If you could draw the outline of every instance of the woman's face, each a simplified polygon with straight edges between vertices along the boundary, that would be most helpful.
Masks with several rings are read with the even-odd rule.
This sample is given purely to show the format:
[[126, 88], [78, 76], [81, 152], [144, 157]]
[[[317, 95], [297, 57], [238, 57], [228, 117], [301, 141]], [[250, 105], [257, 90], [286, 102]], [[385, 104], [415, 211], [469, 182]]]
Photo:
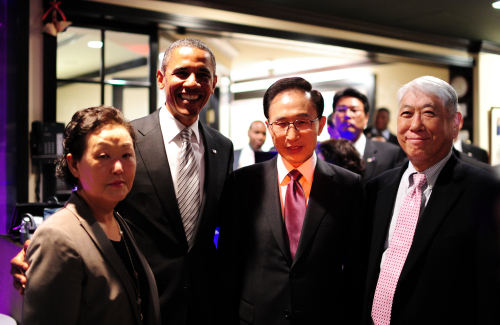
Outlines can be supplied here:
[[85, 137], [87, 141], [85, 150], [80, 161], [76, 161], [69, 157], [68, 162], [71, 171], [75, 177], [79, 179], [78, 186], [78, 191], [84, 198], [91, 207], [106, 209], [113, 209], [117, 203], [124, 199], [131, 189], [134, 180], [136, 168], [136, 160], [132, 138], [126, 129], [121, 126], [115, 125], [108, 125], [104, 127], [96, 130]]

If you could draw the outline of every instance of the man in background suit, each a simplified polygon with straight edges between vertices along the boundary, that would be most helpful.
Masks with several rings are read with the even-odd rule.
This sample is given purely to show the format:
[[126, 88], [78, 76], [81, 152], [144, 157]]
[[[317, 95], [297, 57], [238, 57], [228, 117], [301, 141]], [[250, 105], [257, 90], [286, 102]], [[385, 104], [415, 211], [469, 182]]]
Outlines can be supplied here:
[[363, 244], [366, 237], [361, 223], [361, 212], [364, 200], [361, 176], [317, 159], [315, 152], [317, 137], [325, 126], [326, 118], [322, 116], [324, 105], [322, 94], [311, 88], [311, 84], [302, 78], [295, 77], [278, 80], [266, 92], [264, 99], [264, 112], [267, 126], [279, 155], [269, 161], [239, 169], [231, 175], [225, 188], [222, 201], [223, 210], [218, 249], [220, 253], [220, 287], [219, 324], [323, 324], [339, 322], [347, 315], [357, 321], [361, 311], [352, 310], [361, 305], [362, 281], [351, 281], [355, 272], [363, 272]]
[[409, 158], [409, 163], [373, 179], [366, 187], [368, 201], [366, 209], [372, 223], [371, 240], [363, 317], [363, 324], [499, 324], [499, 314], [500, 294], [498, 277], [500, 273], [499, 264], [497, 227], [493, 215], [500, 191], [499, 183], [489, 174], [457, 159], [452, 151], [453, 140], [458, 134], [461, 115], [457, 110], [457, 95], [449, 84], [437, 78], [427, 76], [418, 78], [403, 86], [398, 92], [399, 109], [398, 114], [398, 139]]
[[364, 130], [364, 134], [370, 139], [377, 141], [388, 142], [399, 146], [399, 143], [397, 139], [396, 135], [392, 134], [388, 128], [388, 124], [390, 120], [390, 111], [386, 108], [379, 108], [376, 112], [375, 118], [375, 122], [373, 127], [367, 128]]
[[266, 127], [264, 123], [260, 121], [255, 121], [251, 123], [248, 132], [249, 142], [244, 148], [239, 150], [235, 150], [234, 155], [234, 163], [233, 170], [243, 167], [256, 163], [255, 152], [261, 152], [262, 145], [264, 144], [266, 137]]
[[[470, 157], [482, 162], [482, 163], [489, 164], [489, 156], [486, 150], [483, 149], [470, 143], [470, 141], [466, 142], [461, 139], [459, 135], [454, 141], [454, 148], [459, 152], [464, 153], [461, 155]], [[461, 131], [464, 120], [462, 116], [459, 127]]]
[[[216, 208], [224, 183], [232, 168], [233, 158], [233, 144], [217, 131], [201, 124], [198, 119], [199, 114], [213, 93], [217, 82], [215, 57], [210, 49], [202, 42], [196, 39], [183, 39], [173, 43], [165, 52], [161, 68], [157, 73], [157, 79], [160, 89], [165, 89], [166, 103], [158, 110], [148, 116], [131, 122], [137, 133], [135, 146], [137, 161], [136, 175], [132, 190], [116, 209], [127, 221], [140, 248], [152, 269], [158, 288], [162, 321], [166, 324], [213, 324], [215, 315], [216, 250], [213, 241], [217, 215]], [[179, 188], [180, 175], [182, 171], [183, 140], [181, 134], [185, 128], [188, 133], [186, 147], [191, 147], [193, 156], [189, 163], [195, 165], [190, 176], [191, 185]], [[182, 198], [179, 193], [183, 190], [191, 190], [192, 197], [199, 198], [196, 203], [189, 201], [186, 205], [193, 208], [192, 219], [186, 219], [177, 202]], [[11, 273], [28, 267], [22, 252], [10, 262], [13, 266]], [[20, 287], [24, 279], [16, 273], [15, 278], [16, 289]]]
[[400, 148], [396, 145], [367, 139], [363, 132], [369, 119], [369, 105], [367, 97], [354, 88], [347, 88], [335, 93], [333, 101], [333, 106], [335, 122], [335, 127], [341, 138], [351, 141], [365, 162], [365, 175], [364, 179], [366, 182], [388, 170], [402, 164], [406, 157]]

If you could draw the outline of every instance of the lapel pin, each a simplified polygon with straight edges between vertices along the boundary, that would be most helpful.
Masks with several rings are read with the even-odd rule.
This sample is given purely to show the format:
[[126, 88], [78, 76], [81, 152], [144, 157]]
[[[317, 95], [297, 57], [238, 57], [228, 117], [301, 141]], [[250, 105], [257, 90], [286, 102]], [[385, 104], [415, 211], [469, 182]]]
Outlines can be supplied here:
[[376, 159], [373, 157], [371, 158], [367, 158], [367, 162], [370, 163], [374, 161]]
[[470, 157], [472, 157], [472, 153], [470, 152], [466, 154]]
[[215, 154], [217, 153], [216, 149], [212, 149], [212, 153]]

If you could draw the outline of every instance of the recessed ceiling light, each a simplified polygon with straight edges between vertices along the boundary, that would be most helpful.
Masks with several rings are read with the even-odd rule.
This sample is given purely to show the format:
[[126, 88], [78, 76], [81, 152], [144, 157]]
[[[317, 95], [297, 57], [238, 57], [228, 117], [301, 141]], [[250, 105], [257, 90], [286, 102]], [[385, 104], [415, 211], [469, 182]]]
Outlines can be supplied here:
[[497, 2], [492, 3], [492, 7], [496, 9], [500, 9], [500, 1], [495, 1]]
[[89, 41], [88, 43], [88, 47], [98, 49], [102, 48], [103, 44], [101, 41]]

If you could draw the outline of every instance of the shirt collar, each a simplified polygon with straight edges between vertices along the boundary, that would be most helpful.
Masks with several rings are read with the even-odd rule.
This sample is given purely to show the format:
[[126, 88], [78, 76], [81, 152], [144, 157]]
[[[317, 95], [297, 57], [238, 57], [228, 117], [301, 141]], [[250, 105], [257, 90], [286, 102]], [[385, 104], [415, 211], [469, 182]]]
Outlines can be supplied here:
[[312, 184], [314, 173], [315, 168], [317, 161], [316, 153], [313, 153], [313, 155], [301, 165], [297, 168], [295, 168], [279, 154], [277, 158], [277, 165], [279, 182], [281, 185], [286, 177], [287, 177], [288, 173], [294, 169], [298, 170], [309, 184]]
[[[433, 188], [439, 175], [441, 171], [444, 167], [446, 163], [450, 158], [452, 153], [452, 149], [451, 149], [447, 156], [434, 165], [423, 171], [419, 174], [425, 174], [427, 183], [430, 188]], [[410, 160], [407, 170], [404, 175], [408, 181], [408, 187], [413, 185], [413, 178], [408, 177], [414, 173], [418, 173], [413, 165]]]
[[361, 134], [357, 141], [353, 144], [355, 148], [358, 152], [359, 153], [361, 158], [363, 158], [364, 150], [365, 152], [366, 142], [366, 137], [363, 132]]
[[[159, 115], [160, 123], [162, 128], [162, 132], [165, 142], [169, 143], [174, 140], [174, 139], [182, 130], [186, 128], [183, 124], [174, 117], [166, 107], [164, 103], [160, 109]], [[192, 130], [195, 137], [194, 142], [199, 144], [200, 139], [199, 130], [199, 126], [198, 122], [200, 118], [198, 116], [196, 120], [192, 125], [188, 126]]]

